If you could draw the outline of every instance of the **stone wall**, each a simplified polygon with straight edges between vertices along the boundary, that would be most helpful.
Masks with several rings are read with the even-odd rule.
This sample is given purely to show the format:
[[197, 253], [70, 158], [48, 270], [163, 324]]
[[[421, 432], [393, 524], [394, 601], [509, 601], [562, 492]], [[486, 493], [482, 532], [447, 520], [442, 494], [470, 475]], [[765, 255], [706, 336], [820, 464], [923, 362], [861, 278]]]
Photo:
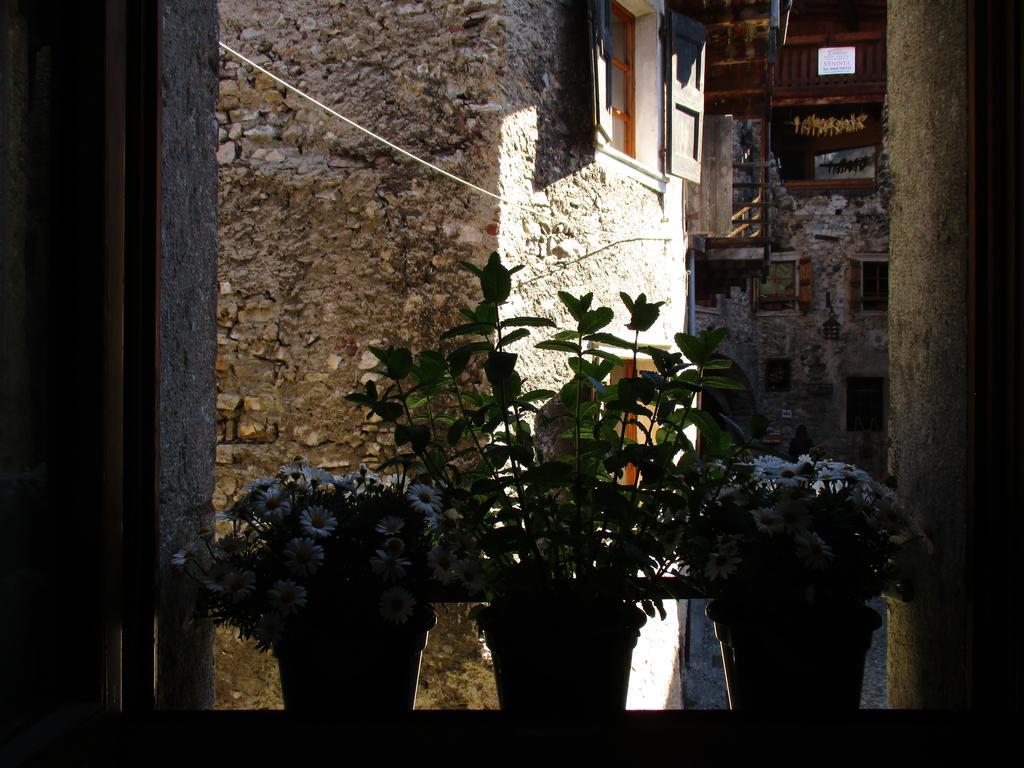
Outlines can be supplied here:
[[967, 366], [968, 196], [967, 2], [903, 0], [890, 5], [888, 22], [890, 133], [894, 190], [892, 213], [891, 410], [892, 414], [890, 464], [900, 481], [897, 497], [925, 533], [914, 576], [915, 598], [908, 604], [890, 604], [890, 705], [902, 708], [957, 708], [969, 705], [967, 579], [968, 454], [967, 405], [969, 399]]
[[[846, 431], [846, 381], [848, 377], [887, 377], [888, 321], [886, 312], [860, 312], [850, 306], [850, 260], [861, 255], [885, 256], [888, 252], [888, 209], [892, 186], [884, 147], [875, 190], [861, 192], [836, 190], [830, 193], [787, 189], [773, 166], [771, 170], [772, 196], [771, 220], [773, 252], [811, 258], [813, 293], [808, 311], [755, 312], [753, 287], [733, 288], [728, 296], [719, 296], [718, 309], [697, 308], [698, 327], [727, 326], [731, 336], [721, 349], [734, 359], [749, 381], [755, 405], [778, 432], [778, 447], [785, 452], [798, 424], [806, 425], [813, 441], [824, 445], [832, 456], [856, 463], [879, 477], [886, 472], [886, 431]], [[790, 360], [791, 382], [789, 392], [766, 392], [764, 377], [767, 359], [782, 358]], [[826, 301], [829, 297], [841, 330], [838, 340], [824, 340], [821, 327], [828, 316]], [[744, 143], [755, 142], [757, 133], [739, 124], [735, 133], [736, 152], [741, 153]]]
[[165, 86], [162, 95], [161, 261], [160, 318], [160, 575], [156, 705], [166, 709], [208, 709], [213, 703], [212, 629], [209, 622], [193, 620], [194, 597], [170, 564], [170, 556], [213, 520], [210, 500], [214, 485], [215, 385], [214, 373], [217, 236], [215, 129], [210, 118], [216, 92], [216, 8], [201, 0], [172, 0], [163, 4], [163, 69]]
[[[616, 307], [620, 289], [667, 301], [663, 323], [648, 338], [664, 342], [681, 329], [684, 309], [681, 183], [639, 182], [614, 163], [595, 163], [585, 4], [515, 0], [346, 2], [342, 0], [220, 0], [222, 40], [347, 117], [475, 184], [501, 193], [502, 203], [451, 181], [381, 145], [222, 53], [219, 102], [220, 242], [217, 379], [218, 434], [216, 508], [230, 504], [246, 481], [298, 455], [340, 473], [388, 458], [393, 437], [342, 398], [375, 367], [369, 344], [429, 346], [475, 296], [475, 280], [456, 266], [462, 258], [480, 262], [495, 248], [526, 269], [518, 274], [511, 312], [564, 318], [555, 291], [595, 292], [596, 300]], [[671, 621], [656, 625], [657, 664], [639, 649], [637, 678], [664, 677], [633, 705], [659, 707], [669, 701], [679, 626]], [[550, 386], [568, 373], [559, 357], [520, 345], [523, 373], [534, 387]]]
[[[428, 346], [471, 298], [471, 282], [455, 263], [460, 259], [479, 259], [498, 245], [494, 236], [497, 213], [488, 201], [391, 151], [223, 53], [217, 118], [220, 125], [220, 292], [217, 372], [219, 427], [217, 507], [228, 503], [246, 480], [298, 455], [339, 472], [386, 457], [389, 437], [342, 398], [375, 364], [369, 344]], [[226, 0], [220, 3], [223, 40], [343, 114], [485, 188], [496, 188], [501, 60], [497, 57], [503, 26], [496, 2], [350, 3], [303, 0], [287, 3]]]
[[[615, 162], [595, 163], [585, 4], [539, 0], [506, 0], [509, 65], [502, 84], [505, 107], [500, 139], [502, 197], [534, 204], [530, 208], [503, 204], [498, 237], [501, 251], [512, 255], [524, 266], [509, 313], [552, 317], [567, 325], [571, 322], [556, 296], [558, 289], [577, 294], [594, 292], [595, 306], [602, 304], [616, 309], [616, 321], [609, 331], [631, 338], [619, 292], [646, 293], [650, 299], [667, 301], [658, 324], [645, 335], [650, 343], [672, 344], [672, 335], [683, 330], [685, 299], [682, 229], [682, 182], [674, 178], [657, 189], [640, 182]], [[681, 705], [678, 681], [679, 612], [669, 603], [667, 620], [647, 622], [635, 652], [628, 707], [633, 708], [674, 708]], [[531, 350], [527, 339], [514, 350], [523, 355], [521, 371], [534, 387], [557, 387], [571, 375], [562, 355]]]

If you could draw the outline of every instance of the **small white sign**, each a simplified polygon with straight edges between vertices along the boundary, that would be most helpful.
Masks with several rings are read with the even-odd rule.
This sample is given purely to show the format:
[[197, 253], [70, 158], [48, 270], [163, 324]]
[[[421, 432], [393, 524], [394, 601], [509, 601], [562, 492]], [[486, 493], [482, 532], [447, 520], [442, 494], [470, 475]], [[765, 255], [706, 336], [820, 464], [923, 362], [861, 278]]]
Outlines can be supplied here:
[[855, 74], [855, 46], [847, 47], [831, 47], [818, 49], [818, 76], [849, 74]]

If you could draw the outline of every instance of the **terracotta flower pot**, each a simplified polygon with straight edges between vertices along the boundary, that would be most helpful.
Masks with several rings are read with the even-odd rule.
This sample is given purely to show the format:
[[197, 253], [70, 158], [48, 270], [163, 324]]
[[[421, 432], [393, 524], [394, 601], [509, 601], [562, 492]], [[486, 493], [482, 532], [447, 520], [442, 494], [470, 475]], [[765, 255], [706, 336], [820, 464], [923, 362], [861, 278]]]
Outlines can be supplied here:
[[850, 710], [859, 708], [866, 653], [870, 647], [874, 631], [881, 625], [881, 618], [875, 610], [860, 604], [791, 605], [769, 611], [759, 611], [743, 605], [714, 600], [707, 605], [706, 614], [714, 622], [716, 635], [721, 644], [730, 708], [735, 710], [806, 709]]
[[567, 600], [551, 602], [524, 597], [511, 600], [496, 601], [481, 612], [478, 622], [492, 655], [499, 701], [502, 710], [527, 711], [559, 709], [578, 711], [612, 711], [625, 709], [633, 650], [647, 617], [632, 604], [610, 602], [582, 603]]

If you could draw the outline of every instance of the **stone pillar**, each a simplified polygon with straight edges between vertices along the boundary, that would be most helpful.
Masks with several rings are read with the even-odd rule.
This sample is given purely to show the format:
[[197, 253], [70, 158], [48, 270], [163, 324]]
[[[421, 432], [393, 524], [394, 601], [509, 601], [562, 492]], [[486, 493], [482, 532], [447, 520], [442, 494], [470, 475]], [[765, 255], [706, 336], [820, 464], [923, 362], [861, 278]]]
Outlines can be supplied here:
[[967, 191], [967, 12], [965, 0], [903, 0], [889, 5], [888, 42], [889, 141], [894, 187], [891, 211], [889, 344], [890, 388], [890, 470], [899, 480], [899, 499], [925, 534], [915, 557], [914, 596], [910, 603], [890, 603], [889, 644], [889, 703], [896, 708], [956, 708], [967, 703], [965, 557], [967, 454], [967, 308], [966, 304], [968, 232]]
[[217, 131], [214, 113], [217, 90], [217, 7], [206, 0], [163, 0], [163, 73], [161, 242], [160, 351], [160, 517], [158, 623], [157, 706], [164, 709], [199, 709], [213, 707], [212, 627], [192, 619], [193, 595], [168, 566], [171, 554], [194, 535], [199, 527], [211, 525], [216, 435], [215, 383], [217, 264]]

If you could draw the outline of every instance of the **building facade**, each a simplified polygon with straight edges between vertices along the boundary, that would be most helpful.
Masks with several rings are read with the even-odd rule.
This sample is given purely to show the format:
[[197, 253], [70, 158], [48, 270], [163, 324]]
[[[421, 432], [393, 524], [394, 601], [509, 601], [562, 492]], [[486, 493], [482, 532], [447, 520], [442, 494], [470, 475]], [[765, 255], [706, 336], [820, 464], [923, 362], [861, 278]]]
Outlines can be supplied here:
[[[482, 263], [494, 249], [524, 269], [516, 275], [511, 312], [564, 319], [556, 291], [588, 292], [621, 314], [620, 290], [667, 302], [648, 341], [666, 346], [685, 325], [686, 293], [683, 181], [699, 182], [703, 28], [657, 0], [554, 2], [531, 0], [433, 0], [381, 2], [220, 0], [222, 42], [332, 109], [473, 186], [452, 179], [365, 134], [223, 50], [220, 60], [219, 169], [218, 427], [216, 509], [232, 503], [246, 481], [300, 455], [339, 474], [389, 459], [394, 437], [343, 398], [375, 373], [370, 345], [431, 346], [474, 299], [475, 279], [457, 266], [460, 259]], [[674, 614], [665, 622], [650, 622], [638, 648], [631, 705], [657, 708], [678, 702], [678, 622]], [[549, 387], [566, 377], [561, 358], [519, 344], [520, 370], [533, 387]]]
[[[733, 187], [723, 192], [731, 203], [731, 217], [715, 219], [713, 208], [705, 204], [696, 228], [719, 248], [708, 247], [696, 266], [696, 326], [727, 326], [731, 333], [722, 350], [737, 362], [737, 374], [749, 387], [749, 398], [706, 399], [706, 407], [745, 419], [753, 409], [769, 418], [768, 444], [785, 455], [802, 425], [807, 435], [796, 452], [821, 444], [834, 458], [853, 462], [880, 477], [886, 475], [889, 207], [891, 180], [884, 140], [885, 58], [885, 2], [852, 3], [849, 14], [833, 3], [799, 3], [789, 15], [784, 44], [779, 48], [765, 114], [718, 116], [705, 144], [706, 157], [719, 168], [708, 176]], [[742, 247], [755, 240], [764, 250], [750, 259], [750, 249], [721, 247], [729, 238]], [[755, 264], [755, 270], [735, 270], [736, 263]], [[729, 162], [733, 171], [724, 176], [720, 168]]]

